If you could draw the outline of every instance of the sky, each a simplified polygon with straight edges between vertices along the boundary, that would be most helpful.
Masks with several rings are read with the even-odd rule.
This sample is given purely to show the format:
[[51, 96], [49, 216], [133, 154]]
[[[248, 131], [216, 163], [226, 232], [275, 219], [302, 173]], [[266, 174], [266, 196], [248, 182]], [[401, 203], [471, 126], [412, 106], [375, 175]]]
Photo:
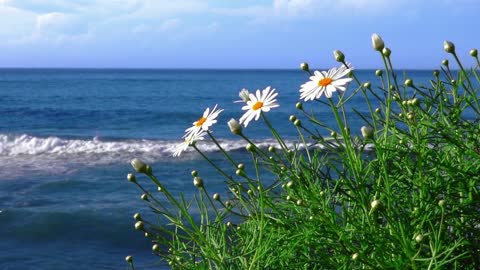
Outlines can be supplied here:
[[356, 68], [379, 68], [383, 64], [379, 54], [372, 49], [371, 34], [378, 33], [391, 50], [394, 66], [399, 68], [426, 69], [439, 68], [443, 59], [454, 60], [443, 49], [444, 40], [453, 41], [459, 56], [468, 67], [475, 63], [468, 53], [472, 48], [480, 48], [480, 0], [242, 0], [24, 0], [0, 0], [0, 67], [42, 67], [57, 68], [61, 67], [108, 68], [270, 68], [292, 69], [298, 68], [301, 62], [308, 62], [310, 66], [326, 68], [337, 65], [331, 51], [338, 49], [346, 55], [346, 59]]

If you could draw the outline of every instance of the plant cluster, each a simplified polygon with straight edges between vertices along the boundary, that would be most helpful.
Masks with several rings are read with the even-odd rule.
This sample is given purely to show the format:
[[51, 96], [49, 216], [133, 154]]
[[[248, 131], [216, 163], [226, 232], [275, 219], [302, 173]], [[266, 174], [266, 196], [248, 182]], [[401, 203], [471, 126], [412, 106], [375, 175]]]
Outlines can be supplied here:
[[[359, 81], [351, 64], [346, 62], [343, 52], [334, 51], [334, 56], [341, 66], [325, 71], [311, 71], [307, 63], [301, 64], [301, 69], [309, 74], [309, 80], [300, 87], [300, 102], [295, 105], [299, 115], [290, 116], [292, 127], [298, 130], [298, 143], [286, 143], [267, 117], [278, 105], [276, 98], [278, 93], [270, 87], [250, 93], [246, 88], [239, 93], [245, 114], [238, 120], [232, 119], [227, 123], [231, 132], [244, 140], [252, 162], [237, 162], [221, 145], [213, 135], [211, 130], [222, 110], [215, 106], [211, 111], [208, 107], [202, 116], [187, 129], [182, 143], [178, 146], [175, 157], [191, 146], [222, 176], [231, 193], [223, 194], [208, 192], [208, 179], [204, 180], [199, 172], [192, 171], [193, 183], [199, 192], [191, 199], [171, 193], [154, 174], [152, 168], [138, 159], [131, 161], [135, 171], [148, 177], [157, 189], [149, 192], [133, 173], [127, 177], [145, 193], [142, 197], [158, 218], [152, 222], [135, 213], [135, 227], [151, 239], [153, 252], [175, 269], [480, 269], [480, 144], [479, 61], [476, 50], [469, 51], [479, 66], [471, 69], [465, 69], [457, 56], [453, 43], [446, 41], [444, 47], [458, 65], [459, 70], [451, 70], [448, 61], [444, 61], [440, 71], [434, 71], [430, 85], [418, 85], [408, 78], [401, 84], [390, 59], [391, 51], [375, 33], [371, 43], [384, 62], [384, 68], [375, 72], [379, 80], [379, 85]], [[276, 144], [266, 148], [259, 147], [246, 136], [247, 124], [261, 119], [271, 132]], [[197, 143], [207, 139], [213, 141], [229, 166], [220, 166], [197, 148]], [[316, 106], [328, 106], [337, 125], [328, 126], [314, 115]], [[345, 106], [358, 94], [364, 99], [367, 107], [365, 114], [354, 108], [348, 111]], [[359, 130], [351, 130], [349, 113], [363, 120], [364, 126]], [[133, 259], [128, 255], [127, 261], [133, 269]]]

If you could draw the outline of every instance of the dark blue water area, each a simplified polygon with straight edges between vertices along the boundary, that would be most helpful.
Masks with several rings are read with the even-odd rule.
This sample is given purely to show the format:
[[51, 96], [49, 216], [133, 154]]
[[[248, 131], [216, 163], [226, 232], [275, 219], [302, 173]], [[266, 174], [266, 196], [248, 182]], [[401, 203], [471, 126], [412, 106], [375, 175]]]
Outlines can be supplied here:
[[[157, 220], [146, 203], [140, 200], [142, 192], [125, 178], [132, 170], [129, 161], [134, 158], [141, 158], [152, 165], [157, 176], [173, 194], [183, 193], [189, 200], [199, 191], [192, 184], [191, 170], [198, 169], [209, 193], [227, 194], [226, 181], [195, 152], [187, 151], [179, 158], [173, 158], [172, 153], [188, 127], [201, 116], [206, 107], [212, 108], [215, 104], [224, 109], [217, 124], [212, 127], [213, 133], [239, 162], [243, 160], [249, 167], [249, 155], [245, 151], [246, 143], [230, 133], [226, 123], [231, 118], [239, 118], [242, 114], [238, 93], [241, 88], [255, 90], [271, 86], [277, 89], [279, 106], [266, 115], [277, 130], [289, 140], [298, 139], [296, 130], [288, 120], [289, 115], [298, 113], [294, 105], [298, 101], [300, 85], [308, 81], [308, 75], [299, 70], [95, 70], [73, 69], [0, 69], [0, 269], [128, 269], [124, 257], [133, 254], [136, 269], [167, 269], [166, 263], [156, 264], [159, 259], [150, 252], [152, 243], [134, 228], [133, 214], [137, 212], [152, 220]], [[319, 119], [328, 125], [335, 123], [329, 107], [319, 102], [304, 103], [305, 110], [314, 112]], [[263, 141], [273, 138], [268, 129], [260, 121], [251, 123], [244, 131], [249, 137]], [[210, 142], [198, 142], [199, 146], [217, 163], [233, 175], [234, 170]], [[431, 78], [431, 71], [412, 71], [410, 76], [415, 82], [427, 84]], [[350, 107], [366, 114], [368, 110], [360, 95], [351, 100]], [[161, 195], [147, 178], [139, 176], [137, 180], [162, 201]], [[375, 85], [378, 80], [371, 71], [357, 71], [361, 81], [371, 81]], [[351, 117], [351, 128], [358, 131], [364, 121], [358, 117]], [[356, 88], [353, 82], [350, 91]]]

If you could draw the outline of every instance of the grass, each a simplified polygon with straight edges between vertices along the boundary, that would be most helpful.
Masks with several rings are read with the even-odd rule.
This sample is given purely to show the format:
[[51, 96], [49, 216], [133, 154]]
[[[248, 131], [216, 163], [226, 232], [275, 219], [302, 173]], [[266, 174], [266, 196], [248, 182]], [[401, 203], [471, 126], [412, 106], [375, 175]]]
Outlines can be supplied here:
[[[445, 49], [459, 66], [458, 72], [452, 72], [447, 62], [433, 75], [429, 85], [417, 85], [409, 78], [401, 85], [390, 59], [390, 50], [385, 47], [380, 37], [376, 36], [372, 43], [384, 61], [384, 68], [375, 72], [380, 83], [360, 82], [352, 70], [348, 75], [352, 80], [349, 89], [330, 98], [318, 97], [313, 101], [296, 104], [298, 115], [291, 116], [292, 128], [298, 129], [299, 143], [289, 147], [268, 120], [268, 113], [261, 112], [261, 121], [267, 125], [278, 144], [265, 149], [252, 144], [236, 120], [228, 122], [232, 132], [246, 142], [252, 162], [239, 164], [217, 144], [230, 167], [225, 168], [218, 165], [196, 147], [196, 141], [189, 142], [225, 180], [230, 192], [224, 200], [219, 194], [211, 194], [197, 171], [192, 172], [194, 184], [199, 190], [194, 199], [171, 193], [153, 173], [151, 167], [136, 159], [132, 163], [135, 170], [149, 178], [159, 192], [149, 192], [132, 173], [127, 178], [145, 193], [143, 198], [158, 218], [153, 221], [144, 220], [140, 215], [135, 215], [135, 227], [151, 240], [153, 253], [169, 264], [172, 269], [480, 269], [480, 235], [480, 129], [478, 92], [480, 83], [478, 68], [465, 69], [458, 58], [453, 43], [445, 42]], [[337, 126], [328, 126], [315, 117], [315, 106], [329, 106]], [[344, 109], [356, 94], [364, 98], [368, 114]], [[351, 112], [365, 123], [361, 130], [351, 130], [349, 122]], [[334, 57], [348, 69], [343, 53], [336, 51]], [[134, 269], [133, 259], [129, 256], [126, 262]], [[480, 66], [476, 49], [471, 54]], [[302, 64], [302, 69], [311, 75], [307, 64]], [[208, 129], [208, 139], [217, 141]]]

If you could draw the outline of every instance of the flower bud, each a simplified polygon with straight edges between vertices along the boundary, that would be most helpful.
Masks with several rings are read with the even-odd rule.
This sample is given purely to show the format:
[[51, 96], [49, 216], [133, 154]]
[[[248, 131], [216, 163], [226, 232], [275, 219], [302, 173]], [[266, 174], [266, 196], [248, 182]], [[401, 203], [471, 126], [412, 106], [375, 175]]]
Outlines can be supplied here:
[[250, 152], [256, 151], [255, 150], [255, 148], [253, 144], [249, 143], [246, 147], [246, 150]]
[[442, 201], [441, 199], [438, 203], [439, 206], [443, 208], [445, 206], [446, 202], [446, 201], [442, 199]]
[[406, 85], [404, 86], [412, 87], [413, 85], [413, 81], [410, 79], [406, 79], [404, 83]]
[[215, 193], [213, 196], [213, 199], [219, 201], [220, 199], [220, 194], [219, 193]]
[[203, 186], [203, 182], [202, 178], [201, 178], [197, 176], [196, 178], [195, 176], [193, 182], [195, 187], [200, 188], [204, 187]]
[[249, 91], [245, 88], [243, 88], [239, 93], [239, 97], [240, 97], [242, 101], [246, 102], [250, 101], [249, 95]]
[[309, 67], [308, 63], [305, 62], [300, 64], [300, 68], [304, 71], [309, 72]]
[[235, 173], [236, 173], [237, 176], [245, 176], [246, 175], [244, 171], [240, 169], [237, 169]]
[[303, 204], [303, 200], [299, 199], [298, 199], [296, 203], [298, 206], [302, 205]]
[[422, 242], [424, 239], [424, 235], [420, 234], [419, 234], [415, 237], [415, 241], [418, 243]]
[[132, 263], [133, 261], [133, 257], [130, 255], [128, 255], [128, 257], [127, 255], [125, 259], [127, 263]]
[[150, 238], [151, 236], [151, 234], [147, 232], [146, 231], [144, 235], [146, 238]]
[[242, 128], [238, 121], [232, 118], [232, 119], [229, 120], [227, 124], [228, 124], [230, 130], [234, 135], [238, 135], [242, 134]]
[[160, 246], [158, 244], [154, 244], [152, 247], [152, 251], [157, 252], [160, 250]]
[[375, 200], [371, 202], [371, 209], [374, 210], [375, 210], [381, 207], [382, 204], [380, 200]]
[[340, 51], [338, 50], [334, 50], [333, 52], [335, 60], [338, 62], [339, 62], [343, 63], [345, 59], [345, 58], [344, 54]]
[[409, 101], [405, 100], [404, 100], [400, 103], [404, 106], [405, 106], [409, 104]]
[[352, 256], [352, 260], [354, 260], [354, 261], [358, 259], [359, 255], [358, 253], [354, 253]]
[[294, 122], [294, 125], [298, 127], [301, 126], [301, 120], [300, 119], [296, 119]]
[[444, 41], [444, 50], [448, 53], [450, 53], [454, 54], [455, 52], [455, 47], [453, 43], [449, 41]]
[[128, 174], [127, 175], [127, 180], [130, 182], [136, 182], [136, 178], [134, 174], [130, 173]]
[[384, 43], [382, 39], [378, 34], [374, 33], [371, 38], [372, 42], [372, 47], [373, 45], [374, 50], [378, 51], [382, 51], [384, 47]]
[[391, 50], [390, 49], [385, 47], [384, 49], [383, 47], [382, 54], [386, 57], [390, 57], [391, 53]]
[[148, 201], [148, 196], [145, 192], [144, 194], [142, 194], [140, 198], [142, 199], [140, 200], [147, 201]]
[[269, 152], [274, 153], [275, 151], [275, 147], [273, 146], [269, 146], [268, 149]]
[[383, 71], [379, 69], [378, 69], [377, 69], [375, 73], [375, 75], [380, 77], [381, 75], [382, 77]]
[[226, 201], [225, 204], [225, 205], [227, 208], [231, 208], [232, 206], [231, 202], [230, 201]]
[[469, 52], [471, 56], [476, 58], [478, 56], [478, 52], [477, 49], [471, 49], [473, 50], [469, 50], [471, 51]]
[[137, 221], [135, 224], [135, 229], [138, 230], [142, 230], [144, 229], [144, 225], [143, 221]]
[[418, 98], [415, 98], [411, 99], [411, 105], [416, 106], [420, 105], [419, 104], [419, 102]]
[[289, 181], [286, 185], [287, 188], [291, 188], [293, 185], [293, 181]]
[[434, 76], [437, 77], [439, 76], [439, 71], [438, 70], [434, 70], [433, 73]]
[[448, 67], [449, 63], [450, 62], [446, 59], [445, 58], [442, 62], [443, 65], [447, 67]]
[[289, 195], [285, 197], [287, 198], [286, 199], [287, 201], [291, 201], [292, 199], [293, 198]]
[[289, 120], [289, 121], [293, 122], [297, 119], [295, 115], [290, 115]]
[[238, 169], [243, 170], [244, 170], [245, 166], [243, 163], [239, 163], [237, 166]]
[[456, 85], [456, 80], [453, 79], [449, 82], [454, 86]]
[[131, 161], [131, 164], [135, 171], [141, 173], [147, 173], [147, 166], [144, 162], [139, 159], [136, 158]]
[[371, 89], [371, 83], [369, 82], [365, 82], [363, 85], [364, 88]]
[[296, 104], [296, 108], [300, 110], [303, 110], [303, 104], [301, 102], [297, 102]]
[[336, 138], [337, 137], [337, 133], [334, 131], [333, 131], [330, 133], [331, 137]]
[[368, 139], [372, 139], [373, 137], [373, 135], [374, 131], [372, 127], [368, 126], [362, 126], [361, 129], [362, 136], [367, 140]]
[[137, 221], [142, 221], [142, 218], [140, 214], [139, 213], [135, 213], [133, 216], [133, 218]]
[[376, 108], [375, 111], [376, 113], [380, 113], [381, 111], [381, 109], [380, 108]]
[[196, 170], [192, 170], [191, 175], [194, 177], [198, 176], [198, 171]]

